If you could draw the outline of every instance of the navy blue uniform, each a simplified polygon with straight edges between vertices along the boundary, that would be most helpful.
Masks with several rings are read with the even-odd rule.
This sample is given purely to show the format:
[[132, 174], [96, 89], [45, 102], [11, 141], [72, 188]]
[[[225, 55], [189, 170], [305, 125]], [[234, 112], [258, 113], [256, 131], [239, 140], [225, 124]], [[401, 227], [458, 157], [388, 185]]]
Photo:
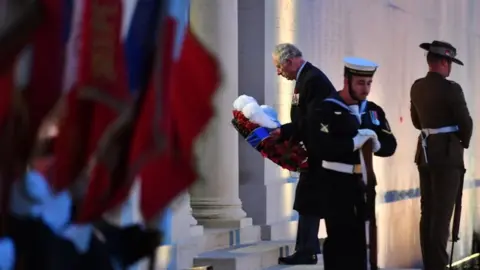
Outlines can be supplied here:
[[375, 153], [376, 156], [385, 157], [393, 155], [397, 145], [396, 140], [390, 129], [383, 109], [373, 102], [365, 101], [359, 103], [358, 117], [337, 93], [318, 105], [312, 117], [313, 121], [309, 134], [311, 134], [310, 144], [311, 153], [319, 163], [310, 165], [324, 168], [321, 173], [318, 181], [322, 188], [327, 211], [325, 218], [328, 237], [324, 245], [324, 259], [325, 269], [351, 269], [360, 270], [367, 269], [365, 225], [366, 212], [365, 205], [365, 191], [361, 171], [342, 172], [325, 168], [325, 163], [348, 166], [361, 164], [360, 155], [360, 150], [354, 150], [354, 143], [353, 139], [358, 133], [358, 129], [370, 129], [376, 133], [381, 146]]

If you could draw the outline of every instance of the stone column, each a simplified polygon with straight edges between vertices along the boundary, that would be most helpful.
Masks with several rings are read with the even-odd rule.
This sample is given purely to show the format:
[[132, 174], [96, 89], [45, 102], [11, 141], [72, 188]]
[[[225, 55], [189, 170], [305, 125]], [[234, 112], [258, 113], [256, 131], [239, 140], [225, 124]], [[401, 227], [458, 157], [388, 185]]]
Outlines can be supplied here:
[[[283, 0], [272, 1], [242, 0], [239, 5], [239, 93], [255, 97], [259, 102], [272, 106], [278, 111], [279, 118], [282, 123], [290, 122], [290, 114], [291, 100], [295, 82], [286, 80], [276, 75], [275, 69], [272, 63], [271, 54], [276, 44], [287, 42], [296, 44], [302, 51], [307, 61], [312, 61], [314, 47], [311, 36], [314, 15], [310, 16], [319, 2]], [[244, 203], [244, 208], [248, 215], [253, 218], [254, 225], [262, 225], [262, 239], [268, 240], [291, 239], [295, 238], [298, 217], [298, 213], [292, 209], [297, 181], [293, 174], [264, 159], [241, 138], [239, 143], [240, 169], [240, 197]]]
[[242, 209], [242, 204], [239, 198], [238, 166], [238, 135], [230, 123], [232, 115], [232, 103], [238, 95], [238, 35], [237, 0], [191, 0], [191, 25], [194, 32], [208, 49], [215, 55], [222, 68], [222, 80], [221, 85], [212, 103], [215, 107], [216, 115], [201, 138], [197, 141], [197, 160], [202, 177], [191, 189], [191, 203], [194, 217], [205, 227], [241, 227], [251, 225], [251, 219], [246, 218], [246, 214]]
[[[271, 59], [272, 50], [278, 41], [275, 37], [276, 11], [277, 1], [268, 2], [255, 0], [242, 0], [238, 5], [239, 27], [239, 94], [245, 94], [253, 97], [261, 104], [266, 104], [278, 109], [277, 75]], [[239, 138], [240, 190], [240, 197], [244, 203], [244, 209], [253, 220], [254, 224], [262, 226], [262, 240], [275, 240], [295, 237], [290, 228], [290, 221], [292, 214], [292, 200], [294, 184], [286, 182], [280, 175], [281, 169], [276, 165], [265, 159], [255, 150], [245, 142], [243, 138]]]

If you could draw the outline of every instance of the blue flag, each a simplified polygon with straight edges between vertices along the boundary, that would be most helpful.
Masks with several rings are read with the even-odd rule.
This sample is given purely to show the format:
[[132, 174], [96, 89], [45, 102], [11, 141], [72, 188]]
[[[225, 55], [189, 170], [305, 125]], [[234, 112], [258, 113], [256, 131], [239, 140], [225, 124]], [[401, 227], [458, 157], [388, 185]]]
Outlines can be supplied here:
[[144, 81], [149, 77], [148, 59], [150, 50], [155, 45], [156, 29], [157, 24], [156, 22], [158, 13], [160, 6], [160, 1], [152, 0], [138, 0], [137, 6], [136, 6], [125, 42], [126, 57], [128, 74], [129, 88], [132, 94], [135, 94], [148, 83]]

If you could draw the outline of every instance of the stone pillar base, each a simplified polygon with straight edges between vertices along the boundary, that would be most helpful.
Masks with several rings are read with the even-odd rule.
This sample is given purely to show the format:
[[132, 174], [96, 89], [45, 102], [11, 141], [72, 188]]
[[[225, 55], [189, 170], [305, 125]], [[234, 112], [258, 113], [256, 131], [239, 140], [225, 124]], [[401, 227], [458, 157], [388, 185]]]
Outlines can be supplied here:
[[192, 213], [193, 217], [197, 220], [198, 224], [202, 225], [207, 228], [240, 228], [252, 225], [252, 219], [246, 217], [246, 213], [242, 209], [240, 200], [233, 201], [228, 198], [195, 198], [193, 195], [191, 199]]
[[193, 237], [202, 236], [204, 233], [204, 227], [200, 225], [194, 225], [190, 226], [190, 236]]
[[227, 220], [207, 219], [197, 219], [198, 223], [202, 225], [207, 228], [214, 228], [218, 229], [223, 228], [233, 229], [234, 228], [243, 228], [248, 226], [252, 226], [252, 219], [250, 218], [240, 218], [242, 219], [234, 220]]

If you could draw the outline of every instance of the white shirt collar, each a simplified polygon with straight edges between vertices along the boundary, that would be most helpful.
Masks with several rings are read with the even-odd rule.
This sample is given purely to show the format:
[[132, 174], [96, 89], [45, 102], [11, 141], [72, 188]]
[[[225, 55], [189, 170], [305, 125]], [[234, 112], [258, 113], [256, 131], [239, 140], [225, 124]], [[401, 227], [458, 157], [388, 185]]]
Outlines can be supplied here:
[[306, 60], [300, 67], [297, 72], [296, 76], [296, 80], [298, 80], [299, 76], [301, 73], [301, 72], [306, 64], [307, 62]]
[[361, 121], [361, 116], [359, 108], [359, 105], [355, 104], [353, 105], [349, 105], [349, 107], [351, 110], [353, 115], [355, 115], [359, 121], [360, 123]]

